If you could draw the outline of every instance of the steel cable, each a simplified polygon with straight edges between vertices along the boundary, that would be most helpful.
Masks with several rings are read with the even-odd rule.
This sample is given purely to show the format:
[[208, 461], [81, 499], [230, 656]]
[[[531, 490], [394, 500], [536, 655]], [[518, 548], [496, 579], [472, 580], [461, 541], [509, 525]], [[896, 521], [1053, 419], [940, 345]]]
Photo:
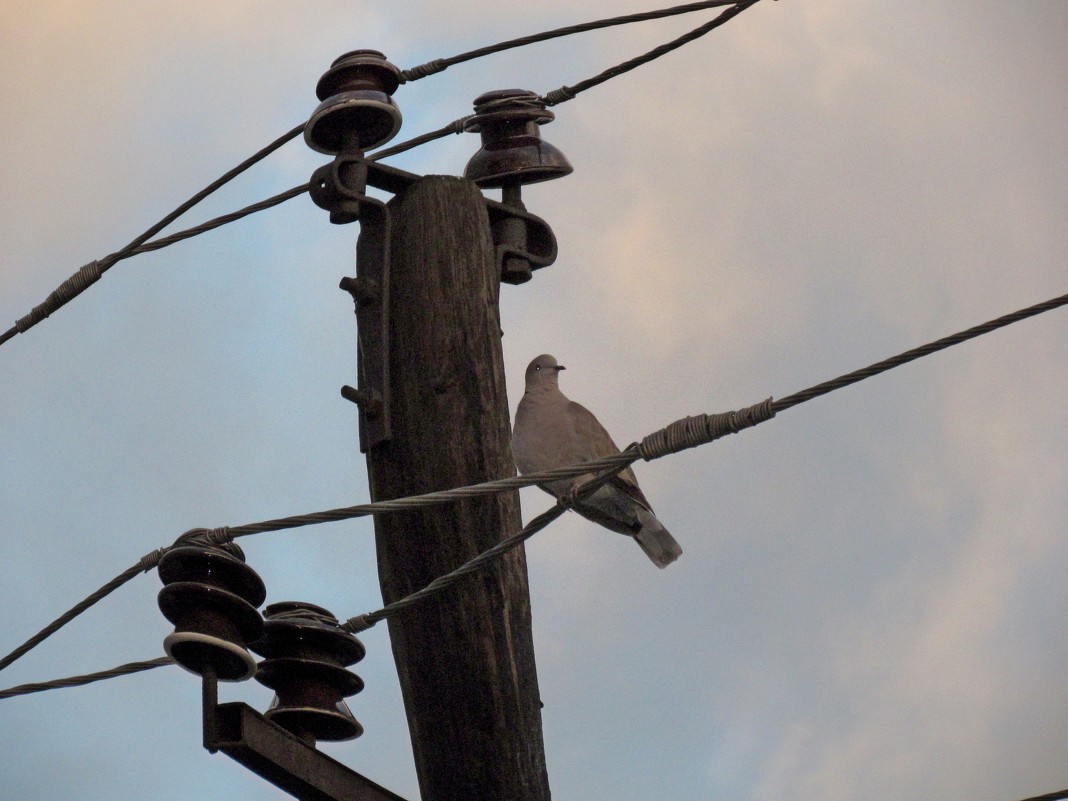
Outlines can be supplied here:
[[[779, 412], [930, 354], [1017, 322], [1068, 304], [1068, 293], [978, 325], [793, 394], [778, 401], [771, 399], [731, 412], [683, 418], [627, 447], [621, 453], [558, 469], [507, 478], [446, 490], [230, 527], [191, 530], [182, 535], [181, 540], [195, 534], [208, 543], [223, 544], [241, 536], [420, 508], [467, 498], [513, 490], [558, 479], [598, 473], [603, 470], [615, 471], [640, 459], [650, 460], [708, 443], [771, 419]], [[31, 649], [97, 601], [137, 574], [151, 568], [167, 549], [160, 549], [145, 556], [142, 560], [68, 612], [0, 661], [0, 670]]]
[[[41, 304], [37, 306], [28, 314], [18, 320], [14, 326], [0, 336], [0, 345], [42, 321], [86, 289], [117, 262], [133, 255], [140, 246], [187, 211], [234, 178], [300, 134], [306, 125], [302, 123], [281, 136], [217, 179], [194, 195], [121, 249], [99, 260], [91, 262], [68, 279]], [[87, 274], [93, 276], [91, 280], [86, 279]]]
[[401, 70], [401, 82], [411, 82], [443, 71], [450, 66], [507, 50], [566, 36], [613, 26], [653, 20], [718, 7], [737, 4], [738, 0], [705, 0], [705, 2], [697, 2], [663, 9], [620, 16], [568, 26], [536, 34], [520, 37], [462, 53], [448, 58], [436, 59], [409, 69]]
[[161, 548], [145, 556], [136, 564], [127, 569], [55, 620], [20, 646], [0, 660], [0, 670], [4, 669], [89, 608], [139, 574], [150, 570], [158, 564], [163, 552]]
[[724, 24], [752, 6], [760, 0], [748, 0], [744, 2], [738, 2], [709, 22], [685, 34], [642, 55], [605, 70], [597, 75], [571, 86], [563, 86], [544, 95], [540, 99], [548, 106], [557, 105], [573, 98], [579, 93], [645, 64], [701, 37]]
[[[306, 124], [302, 122], [220, 177], [182, 204], [120, 250], [85, 265], [66, 280], [44, 300], [0, 336], [0, 346], [36, 325], [86, 290], [117, 262], [137, 254], [159, 249], [218, 227], [302, 194], [309, 188], [306, 184], [178, 233], [150, 242], [154, 236], [212, 193], [304, 131]], [[409, 80], [439, 71], [450, 65], [515, 47], [593, 29], [659, 18], [713, 7], [732, 6], [713, 20], [672, 41], [572, 86], [562, 86], [538, 99], [547, 106], [573, 99], [578, 93], [642, 65], [700, 37], [723, 24], [760, 0], [711, 0], [659, 10], [606, 19], [524, 37], [433, 62], [401, 72]], [[397, 154], [447, 135], [463, 132], [468, 116], [456, 120], [439, 129], [375, 153], [371, 158], [378, 159]]]
[[82, 686], [87, 684], [144, 671], [168, 665], [174, 664], [174, 660], [169, 657], [162, 657], [150, 660], [128, 663], [107, 670], [43, 682], [19, 685], [0, 691], [0, 700], [9, 698], [53, 689]]
[[549, 509], [537, 516], [519, 531], [486, 550], [454, 570], [435, 579], [425, 587], [386, 605], [378, 610], [353, 617], [347, 620], [342, 627], [354, 633], [366, 630], [382, 620], [421, 602], [427, 598], [443, 591], [465, 576], [479, 569], [518, 546], [543, 529], [584, 498], [592, 494], [616, 475], [627, 464], [621, 463], [600, 473], [573, 490]]

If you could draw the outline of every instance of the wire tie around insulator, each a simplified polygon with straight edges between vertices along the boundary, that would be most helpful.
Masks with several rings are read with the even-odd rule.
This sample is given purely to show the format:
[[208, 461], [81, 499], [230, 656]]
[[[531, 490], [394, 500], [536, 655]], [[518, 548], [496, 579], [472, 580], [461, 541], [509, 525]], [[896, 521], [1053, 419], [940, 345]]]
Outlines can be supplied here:
[[232, 542], [234, 538], [229, 527], [223, 526], [224, 527], [214, 528], [206, 531], [205, 536], [206, 541], [214, 545], [224, 545]]
[[772, 397], [760, 403], [734, 411], [709, 415], [700, 415], [683, 418], [656, 432], [645, 437], [638, 445], [638, 450], [642, 458], [647, 461], [711, 442], [726, 435], [736, 433], [746, 428], [754, 426], [775, 416]]
[[158, 566], [161, 559], [165, 552], [164, 548], [159, 548], [144, 555], [139, 562], [141, 570], [146, 573]]
[[270, 620], [275, 621], [284, 621], [293, 620], [305, 622], [310, 621], [331, 626], [339, 626], [337, 619], [331, 614], [327, 612], [314, 610], [302, 605], [296, 608], [280, 611], [270, 611]]
[[211, 529], [200, 527], [191, 529], [180, 535], [170, 548], [189, 546], [221, 550], [244, 561], [244, 554], [241, 548], [233, 541], [234, 537], [229, 527], [225, 526]]
[[65, 281], [47, 297], [43, 303], [37, 306], [28, 314], [17, 320], [15, 326], [21, 334], [48, 316], [82, 292], [91, 285], [100, 279], [103, 271], [99, 261], [93, 260], [82, 267]]
[[505, 96], [493, 98], [480, 103], [475, 108], [476, 115], [482, 114], [505, 108], [510, 110], [515, 109], [544, 110], [546, 105], [544, 99], [534, 96], [526, 97], [509, 94]]
[[555, 105], [575, 98], [578, 94], [572, 88], [565, 85], [548, 93], [540, 98], [547, 106]]

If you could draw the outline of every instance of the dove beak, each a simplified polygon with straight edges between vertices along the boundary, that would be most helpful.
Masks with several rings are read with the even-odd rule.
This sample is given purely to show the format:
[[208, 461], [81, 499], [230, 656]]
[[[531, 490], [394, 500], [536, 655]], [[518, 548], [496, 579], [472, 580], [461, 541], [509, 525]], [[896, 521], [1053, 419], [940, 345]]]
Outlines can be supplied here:
[[565, 366], [561, 365], [556, 365], [555, 364], [554, 369], [558, 371], [565, 370], [566, 368]]

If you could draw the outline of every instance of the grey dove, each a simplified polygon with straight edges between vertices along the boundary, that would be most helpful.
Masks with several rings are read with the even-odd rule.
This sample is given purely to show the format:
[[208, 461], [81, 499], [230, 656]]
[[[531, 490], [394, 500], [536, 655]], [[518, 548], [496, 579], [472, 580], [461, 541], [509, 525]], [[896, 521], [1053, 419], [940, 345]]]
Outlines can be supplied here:
[[[525, 474], [567, 466], [620, 452], [608, 433], [592, 413], [581, 405], [568, 399], [560, 390], [558, 384], [559, 372], [564, 369], [552, 355], [537, 356], [527, 367], [525, 375], [525, 392], [518, 406], [512, 436], [513, 455], [519, 472]], [[628, 465], [607, 483], [576, 505], [575, 510], [584, 517], [611, 530], [634, 538], [645, 553], [661, 569], [677, 559], [683, 551], [678, 543], [658, 520], [639, 487], [633, 472]], [[560, 499], [593, 475], [551, 481], [539, 487]]]

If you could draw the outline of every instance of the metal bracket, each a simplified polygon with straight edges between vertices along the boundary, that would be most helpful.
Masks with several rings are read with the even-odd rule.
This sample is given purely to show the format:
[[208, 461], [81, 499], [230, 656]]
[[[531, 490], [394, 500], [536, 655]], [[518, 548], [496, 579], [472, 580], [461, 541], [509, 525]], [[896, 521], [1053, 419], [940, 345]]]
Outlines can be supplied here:
[[301, 801], [406, 801], [404, 799], [331, 758], [276, 724], [271, 722], [244, 703], [217, 704], [217, 684], [214, 676], [204, 673], [204, 747], [212, 753], [221, 751], [260, 776]]
[[360, 410], [360, 447], [363, 452], [391, 438], [389, 359], [390, 216], [386, 203], [365, 194], [371, 163], [360, 155], [340, 155], [332, 162], [320, 168], [313, 174], [310, 190], [314, 203], [331, 211], [330, 221], [339, 224], [360, 221], [361, 231], [357, 241], [357, 275], [344, 277], [338, 286], [353, 296], [357, 320], [357, 388], [345, 385], [341, 391], [342, 396], [358, 405]]
[[320, 207], [330, 211], [330, 221], [335, 224], [345, 224], [359, 220], [363, 202], [367, 199], [364, 193], [367, 183], [367, 161], [361, 157], [342, 156], [337, 157], [331, 162], [315, 170], [309, 183], [309, 193], [313, 201]]
[[[391, 438], [389, 362], [390, 214], [385, 202], [366, 195], [368, 185], [396, 194], [419, 180], [421, 176], [379, 163], [360, 152], [341, 153], [331, 162], [317, 169], [312, 175], [309, 191], [314, 203], [330, 212], [330, 221], [336, 224], [361, 222], [361, 230], [357, 243], [357, 275], [343, 278], [339, 286], [353, 296], [358, 330], [357, 388], [345, 385], [341, 390], [342, 396], [358, 405], [360, 410], [360, 446], [363, 453]], [[507, 203], [484, 197], [502, 282], [517, 284], [530, 280], [532, 271], [552, 264], [557, 256], [557, 241], [546, 221], [526, 211], [519, 199], [506, 197]]]
[[515, 205], [485, 198], [496, 252], [497, 263], [501, 271], [501, 281], [516, 284], [526, 283], [532, 276], [532, 271], [552, 264], [557, 256], [557, 241], [551, 229], [544, 220], [526, 211], [521, 202]]
[[[504, 202], [484, 197], [503, 281], [510, 283], [523, 283], [531, 277], [531, 271], [553, 264], [558, 254], [557, 241], [549, 225], [541, 218], [528, 212], [516, 194], [507, 193]], [[339, 224], [360, 219], [360, 203], [369, 199], [364, 193], [367, 184], [392, 193], [400, 192], [423, 176], [382, 164], [361, 154], [341, 154], [331, 163], [320, 168], [312, 175], [311, 196], [318, 205], [331, 211], [331, 220]], [[526, 261], [528, 265], [517, 264], [516, 260]]]
[[391, 438], [389, 355], [390, 232], [390, 214], [384, 202], [366, 197], [360, 205], [361, 231], [357, 241], [356, 276], [343, 279], [340, 286], [351, 294], [354, 300], [358, 334], [357, 349], [358, 389], [350, 395], [351, 388], [341, 390], [343, 396], [357, 403], [360, 410], [360, 445], [362, 453]]

